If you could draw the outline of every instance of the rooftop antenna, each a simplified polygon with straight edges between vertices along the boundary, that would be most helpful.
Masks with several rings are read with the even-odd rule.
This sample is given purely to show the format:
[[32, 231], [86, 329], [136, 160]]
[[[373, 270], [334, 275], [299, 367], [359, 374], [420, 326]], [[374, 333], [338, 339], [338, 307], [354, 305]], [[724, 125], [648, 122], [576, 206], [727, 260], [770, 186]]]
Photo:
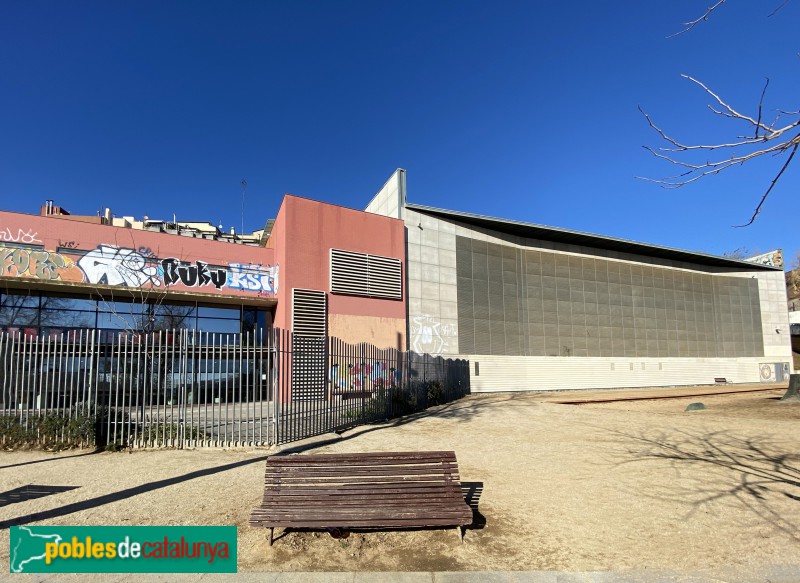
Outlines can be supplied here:
[[241, 233], [244, 234], [244, 211], [245, 197], [245, 193], [247, 186], [247, 181], [243, 178], [240, 183], [242, 189], [242, 193], [241, 224]]

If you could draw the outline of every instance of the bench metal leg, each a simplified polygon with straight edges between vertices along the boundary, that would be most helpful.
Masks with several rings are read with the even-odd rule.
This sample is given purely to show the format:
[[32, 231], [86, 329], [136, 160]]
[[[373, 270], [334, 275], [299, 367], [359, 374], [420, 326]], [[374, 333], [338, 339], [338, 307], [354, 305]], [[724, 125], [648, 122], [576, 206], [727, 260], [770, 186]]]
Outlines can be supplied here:
[[460, 541], [463, 545], [464, 539], [464, 534], [463, 530], [461, 526], [457, 526], [456, 529], [459, 536]]
[[269, 544], [270, 548], [273, 544], [274, 536], [274, 527], [270, 529]]

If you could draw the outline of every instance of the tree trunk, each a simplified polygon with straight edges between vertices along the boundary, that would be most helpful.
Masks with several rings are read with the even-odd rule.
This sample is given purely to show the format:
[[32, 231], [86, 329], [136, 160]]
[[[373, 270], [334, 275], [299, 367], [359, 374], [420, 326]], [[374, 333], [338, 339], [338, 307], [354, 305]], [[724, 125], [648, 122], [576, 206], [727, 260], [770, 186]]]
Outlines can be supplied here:
[[788, 390], [780, 400], [782, 402], [800, 402], [800, 374], [790, 374], [790, 380]]

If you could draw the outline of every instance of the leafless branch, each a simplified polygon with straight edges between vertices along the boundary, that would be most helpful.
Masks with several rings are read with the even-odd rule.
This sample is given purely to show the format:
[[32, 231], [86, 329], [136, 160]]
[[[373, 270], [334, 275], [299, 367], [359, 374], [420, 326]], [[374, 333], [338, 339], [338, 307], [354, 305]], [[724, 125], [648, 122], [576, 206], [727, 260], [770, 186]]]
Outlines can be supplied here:
[[[667, 36], [666, 38], [673, 38], [689, 31], [701, 22], [707, 21], [714, 11], [727, 1], [725, 0], [720, 0], [712, 6], [708, 8], [704, 14], [695, 20], [683, 23], [684, 29]], [[790, 0], [783, 0], [767, 17], [772, 17], [788, 4]]]
[[734, 225], [738, 228], [749, 226], [753, 223], [760, 212], [763, 205], [767, 197], [770, 193], [781, 176], [789, 165], [798, 148], [797, 142], [792, 149], [786, 161], [778, 173], [772, 181], [769, 187], [763, 195], [750, 220], [745, 225]]
[[772, 17], [774, 15], [779, 11], [787, 4], [788, 4], [789, 0], [785, 0], [769, 14], [768, 17]]
[[707, 21], [711, 14], [720, 6], [725, 3], [726, 0], [719, 0], [713, 6], [709, 7], [703, 15], [696, 19], [692, 21], [683, 23], [684, 29], [670, 35], [666, 38], [671, 38], [687, 32], [693, 28], [698, 24], [703, 21]]
[[[779, 155], [789, 152], [788, 157], [763, 195], [750, 221], [740, 227], [751, 225], [760, 212], [764, 203], [776, 184], [792, 161], [795, 153], [800, 145], [800, 119], [780, 127], [776, 126], [779, 115], [771, 125], [762, 121], [763, 104], [769, 80], [765, 84], [758, 106], [758, 112], [756, 118], [743, 114], [724, 101], [706, 85], [688, 75], [681, 76], [699, 86], [718, 104], [721, 110], [709, 105], [711, 111], [726, 118], [738, 120], [747, 124], [753, 133], [746, 136], [741, 134], [736, 140], [714, 144], [686, 144], [666, 134], [641, 107], [639, 109], [649, 124], [669, 146], [656, 149], [647, 146], [643, 147], [656, 157], [681, 168], [682, 172], [674, 176], [660, 179], [638, 178], [656, 183], [667, 189], [679, 188], [707, 176], [717, 174], [729, 168], [766, 155]], [[694, 152], [715, 152], [720, 151], [717, 158], [698, 161], [679, 159], [682, 154]], [[781, 112], [787, 115], [796, 116], [799, 112]]]
[[763, 102], [769, 82], [769, 78], [766, 78], [765, 86], [762, 92], [758, 107], [758, 116], [755, 131], [755, 138], [758, 138], [758, 134], [759, 128], [761, 124], [762, 110]]

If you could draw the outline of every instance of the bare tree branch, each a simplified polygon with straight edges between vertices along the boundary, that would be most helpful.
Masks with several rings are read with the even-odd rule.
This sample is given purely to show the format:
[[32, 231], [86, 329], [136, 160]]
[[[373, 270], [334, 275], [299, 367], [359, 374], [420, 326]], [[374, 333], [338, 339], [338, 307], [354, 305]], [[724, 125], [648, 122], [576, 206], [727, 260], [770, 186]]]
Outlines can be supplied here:
[[787, 4], [788, 4], [789, 0], [785, 0], [769, 14], [768, 17], [772, 17], [774, 15], [779, 11]]
[[766, 78], [765, 86], [762, 92], [758, 107], [758, 117], [756, 126], [755, 131], [755, 138], [758, 138], [758, 133], [762, 115], [762, 110], [763, 102], [769, 82], [769, 78]]
[[712, 6], [708, 8], [704, 14], [698, 18], [692, 21], [683, 23], [684, 29], [670, 35], [666, 38], [671, 38], [687, 32], [693, 28], [698, 24], [703, 21], [707, 21], [711, 14], [720, 6], [725, 3], [726, 0], [718, 0], [718, 2]]
[[734, 225], [734, 227], [739, 228], [748, 226], [753, 223], [760, 212], [763, 204], [773, 188], [790, 163], [798, 148], [798, 144], [795, 144], [787, 160], [773, 180], [756, 208], [749, 222], [743, 225]]
[[[795, 153], [800, 145], [800, 118], [781, 127], [775, 126], [781, 114], [775, 118], [775, 122], [768, 124], [762, 121], [763, 104], [769, 80], [765, 84], [758, 106], [758, 112], [756, 117], [745, 115], [730, 105], [703, 83], [686, 74], [681, 76], [701, 87], [722, 109], [717, 109], [709, 104], [708, 108], [715, 114], [746, 123], [753, 133], [748, 136], [742, 135], [731, 141], [714, 144], [686, 144], [666, 134], [641, 107], [639, 109], [649, 124], [669, 146], [656, 149], [647, 146], [643, 147], [656, 157], [684, 169], [680, 174], [660, 179], [638, 178], [656, 183], [667, 189], [679, 188], [707, 176], [717, 174], [733, 166], [741, 165], [753, 159], [767, 155], [780, 155], [789, 151], [789, 156], [775, 176], [760, 201], [749, 222], [738, 227], [748, 226], [756, 219], [766, 199], [793, 159]], [[679, 159], [683, 154], [692, 155], [692, 152], [715, 152], [720, 151], [717, 158], [698, 161]], [[791, 112], [781, 111], [784, 115], [796, 117], [799, 112]]]

